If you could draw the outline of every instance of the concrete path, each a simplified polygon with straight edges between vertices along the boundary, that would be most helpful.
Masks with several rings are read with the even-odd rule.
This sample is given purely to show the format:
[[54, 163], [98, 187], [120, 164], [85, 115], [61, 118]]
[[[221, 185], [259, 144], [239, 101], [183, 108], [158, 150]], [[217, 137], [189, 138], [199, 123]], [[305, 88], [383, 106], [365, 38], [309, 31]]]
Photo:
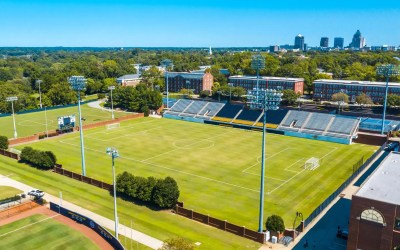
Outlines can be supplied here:
[[[119, 234], [132, 239], [136, 241], [153, 249], [157, 249], [162, 246], [163, 242], [157, 239], [142, 233], [129, 227], [119, 224]], [[114, 221], [99, 215], [83, 208], [67, 201], [63, 200], [61, 205], [66, 208], [79, 213], [92, 219], [107, 229], [114, 230], [115, 226]], [[27, 185], [9, 178], [6, 176], [0, 175], [0, 186], [10, 186], [22, 190], [26, 192], [34, 188]], [[48, 202], [52, 202], [60, 205], [60, 198], [51, 195], [46, 193], [44, 197]]]
[[94, 108], [100, 109], [106, 111], [111, 112], [111, 109], [107, 109], [101, 106], [100, 104], [105, 101], [103, 100], [96, 100], [98, 101], [90, 102], [89, 101], [88, 106]]

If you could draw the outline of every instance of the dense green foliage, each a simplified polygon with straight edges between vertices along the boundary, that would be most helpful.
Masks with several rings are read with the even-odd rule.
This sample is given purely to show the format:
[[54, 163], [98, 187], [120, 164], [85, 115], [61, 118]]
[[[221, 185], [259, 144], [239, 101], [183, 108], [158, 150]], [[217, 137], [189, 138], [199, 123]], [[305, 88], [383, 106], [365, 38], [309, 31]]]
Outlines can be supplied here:
[[195, 249], [194, 244], [183, 238], [179, 237], [177, 238], [173, 238], [165, 240], [162, 247], [158, 250], [191, 250]]
[[[235, 52], [223, 50], [215, 50], [212, 57], [208, 56], [207, 51], [199, 49], [185, 50], [152, 50], [130, 49], [126, 50], [108, 49], [102, 49], [12, 48], [1, 48], [0, 55], [6, 56], [0, 60], [0, 112], [10, 112], [11, 108], [9, 103], [5, 102], [5, 98], [9, 96], [18, 96], [19, 100], [15, 102], [15, 111], [38, 108], [39, 104], [38, 85], [36, 80], [41, 79], [42, 102], [44, 106], [50, 106], [77, 102], [76, 94], [69, 88], [67, 77], [74, 75], [83, 75], [88, 79], [85, 94], [107, 93], [109, 86], [116, 85], [116, 78], [123, 75], [137, 73], [132, 64], [139, 63], [146, 65], [159, 65], [162, 60], [166, 58], [171, 59], [174, 65], [173, 71], [188, 71], [197, 69], [201, 65], [213, 65], [209, 71], [214, 75], [214, 81], [219, 83], [224, 96], [226, 95], [227, 77], [220, 73], [219, 69], [228, 69], [231, 75], [241, 74], [254, 75], [255, 71], [251, 67], [252, 52]], [[378, 65], [390, 63], [398, 65], [400, 63], [393, 57], [400, 57], [400, 52], [362, 52], [344, 51], [327, 53], [323, 52], [312, 51], [305, 53], [262, 54], [265, 58], [265, 68], [260, 71], [260, 76], [300, 77], [305, 79], [306, 91], [312, 91], [312, 82], [317, 79], [330, 78], [330, 76], [319, 71], [332, 73], [334, 79], [368, 80], [369, 81], [384, 80], [375, 74], [375, 69]], [[149, 88], [165, 91], [165, 83], [161, 73], [154, 67], [143, 73], [142, 82]], [[232, 90], [233, 96], [239, 95], [243, 90]], [[392, 77], [391, 81], [400, 81], [400, 76]], [[215, 93], [220, 88], [214, 88], [214, 99]]]
[[31, 147], [24, 147], [21, 151], [20, 158], [21, 162], [24, 162], [36, 167], [47, 169], [53, 168], [56, 163], [56, 157], [53, 152], [49, 151], [44, 151], [36, 150]]
[[400, 107], [400, 95], [390, 94], [389, 94], [387, 98], [387, 105], [390, 107]]
[[8, 149], [9, 144], [8, 139], [8, 137], [4, 136], [0, 136], [0, 149]]
[[285, 227], [283, 219], [278, 215], [272, 215], [268, 217], [266, 223], [266, 228], [268, 231], [277, 232], [283, 233], [285, 231]]
[[289, 89], [287, 90], [283, 90], [282, 93], [282, 101], [284, 104], [291, 105], [295, 104], [300, 96], [301, 96], [300, 94], [295, 92], [295, 91]]
[[122, 194], [134, 199], [150, 203], [155, 205], [161, 208], [171, 208], [175, 205], [178, 200], [179, 196], [179, 189], [177, 184], [175, 180], [171, 177], [167, 177], [164, 179], [156, 179], [153, 177], [143, 178], [145, 177], [134, 176], [126, 171], [117, 176], [116, 185], [117, 183], [117, 191]]

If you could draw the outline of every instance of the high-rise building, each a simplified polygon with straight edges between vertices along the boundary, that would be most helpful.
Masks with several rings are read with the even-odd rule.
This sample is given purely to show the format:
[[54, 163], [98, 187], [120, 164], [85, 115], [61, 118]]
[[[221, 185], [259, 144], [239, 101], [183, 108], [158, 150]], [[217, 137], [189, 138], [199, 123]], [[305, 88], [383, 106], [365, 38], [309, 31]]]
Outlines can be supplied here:
[[301, 49], [299, 50], [304, 51], [304, 36], [300, 34], [298, 34], [295, 38], [294, 49]]
[[362, 36], [360, 31], [358, 29], [353, 36], [353, 37], [352, 41], [349, 46], [351, 48], [359, 49], [364, 47], [366, 43], [365, 42], [365, 38], [363, 37]]
[[334, 40], [334, 48], [343, 49], [344, 47], [344, 38], [339, 37], [335, 37]]
[[274, 53], [279, 52], [279, 46], [277, 45], [273, 45], [275, 46], [271, 46], [269, 47], [269, 51], [270, 53]]
[[320, 43], [320, 47], [327, 48], [329, 47], [329, 38], [327, 37], [321, 37]]

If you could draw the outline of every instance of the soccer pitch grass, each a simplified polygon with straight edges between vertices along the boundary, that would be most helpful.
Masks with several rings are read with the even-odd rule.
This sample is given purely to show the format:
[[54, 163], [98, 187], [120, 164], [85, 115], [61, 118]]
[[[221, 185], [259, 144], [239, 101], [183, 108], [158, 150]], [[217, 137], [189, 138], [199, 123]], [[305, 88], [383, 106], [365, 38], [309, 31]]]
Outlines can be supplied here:
[[[88, 176], [111, 183], [111, 160], [105, 152], [106, 147], [116, 147], [121, 155], [116, 161], [116, 173], [127, 171], [139, 176], [153, 176], [161, 178], [171, 176], [177, 180], [181, 193], [180, 200], [185, 202], [185, 207], [221, 219], [256, 230], [258, 222], [260, 175], [261, 133], [237, 129], [165, 119], [143, 118], [121, 123], [121, 128], [107, 130], [103, 127], [84, 131], [85, 141], [86, 170]], [[352, 174], [353, 165], [363, 157], [367, 159], [378, 147], [357, 144], [345, 145], [309, 140], [267, 133], [265, 189], [265, 220], [271, 213], [283, 216], [287, 227], [291, 227], [297, 210], [307, 217], [314, 209]], [[81, 169], [80, 158], [79, 133], [29, 144], [34, 148], [53, 151], [64, 168], [80, 173]], [[304, 169], [304, 163], [311, 157], [320, 158], [320, 166], [313, 171]]]
[[101, 249], [89, 239], [81, 233], [49, 217], [40, 214], [36, 214], [26, 218], [4, 225], [0, 227], [0, 249]]
[[[17, 133], [18, 133], [18, 137], [23, 137], [46, 131], [46, 113], [47, 115], [47, 122], [48, 130], [54, 130], [58, 128], [57, 118], [61, 116], [76, 115], [77, 127], [79, 123], [78, 113], [78, 109], [77, 105], [72, 107], [68, 107], [50, 110], [31, 113], [21, 114], [16, 114], [15, 116]], [[107, 120], [111, 120], [111, 112], [105, 110], [89, 107], [88, 104], [81, 105], [82, 117], [85, 118], [84, 124], [88, 124]], [[0, 117], [0, 135], [6, 136], [9, 138], [13, 138], [14, 132], [13, 124], [13, 120], [12, 116], [8, 116], [4, 117]], [[119, 117], [125, 116], [129, 113], [121, 112], [114, 112], [116, 118]]]

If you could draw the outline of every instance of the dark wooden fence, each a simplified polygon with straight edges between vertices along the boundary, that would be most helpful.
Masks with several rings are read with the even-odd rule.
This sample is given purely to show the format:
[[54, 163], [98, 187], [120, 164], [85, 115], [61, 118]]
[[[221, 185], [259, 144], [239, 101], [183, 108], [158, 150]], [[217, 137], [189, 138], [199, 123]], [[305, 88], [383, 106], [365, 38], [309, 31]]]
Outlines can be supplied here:
[[11, 158], [18, 160], [19, 160], [19, 155], [15, 153], [13, 153], [9, 151], [2, 149], [0, 149], [0, 155], [1, 155]]
[[82, 175], [68, 170], [62, 168], [62, 165], [58, 164], [53, 169], [54, 172], [68, 177], [85, 183], [104, 189], [109, 191], [113, 191], [113, 185], [107, 183], [88, 177]]
[[265, 234], [254, 231], [247, 228], [243, 226], [238, 226], [234, 224], [230, 223], [225, 220], [222, 220], [215, 218], [190, 210], [184, 208], [176, 204], [175, 211], [177, 214], [196, 221], [209, 225], [214, 227], [231, 233], [260, 243], [265, 243]]

